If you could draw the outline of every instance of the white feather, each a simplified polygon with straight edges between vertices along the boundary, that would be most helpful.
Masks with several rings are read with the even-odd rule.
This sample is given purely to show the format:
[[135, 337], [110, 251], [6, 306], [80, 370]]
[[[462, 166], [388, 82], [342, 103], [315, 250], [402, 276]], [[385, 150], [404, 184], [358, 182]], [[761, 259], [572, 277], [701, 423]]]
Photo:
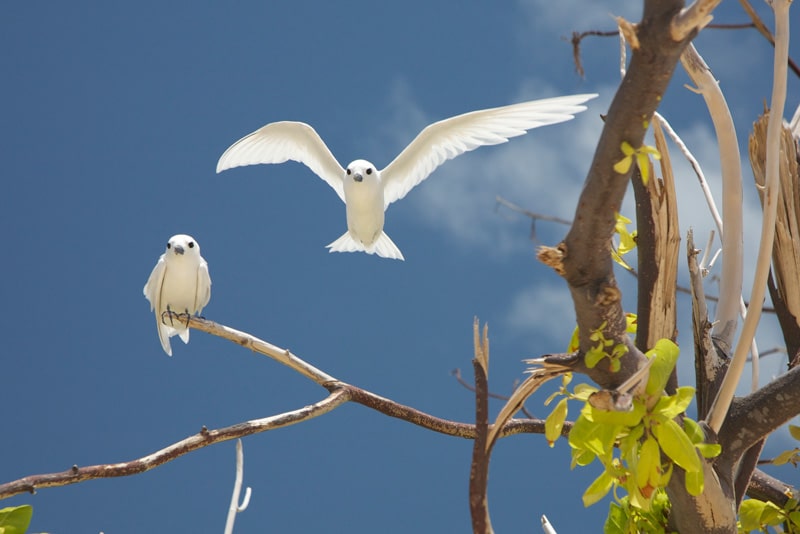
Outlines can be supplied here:
[[426, 127], [381, 173], [384, 183], [384, 202], [386, 206], [401, 198], [430, 175], [436, 168], [447, 160], [482, 146], [504, 143], [511, 138], [525, 134], [528, 130], [542, 126], [566, 121], [574, 118], [574, 114], [585, 110], [583, 103], [597, 96], [596, 94], [580, 94], [533, 101], [467, 113], [434, 123]]
[[247, 135], [230, 146], [219, 159], [216, 171], [218, 173], [234, 167], [257, 164], [281, 163], [291, 160], [304, 164], [332, 187], [344, 203], [345, 199], [343, 187], [343, 179], [344, 171], [315, 130], [307, 124], [300, 122], [283, 121], [269, 124]]

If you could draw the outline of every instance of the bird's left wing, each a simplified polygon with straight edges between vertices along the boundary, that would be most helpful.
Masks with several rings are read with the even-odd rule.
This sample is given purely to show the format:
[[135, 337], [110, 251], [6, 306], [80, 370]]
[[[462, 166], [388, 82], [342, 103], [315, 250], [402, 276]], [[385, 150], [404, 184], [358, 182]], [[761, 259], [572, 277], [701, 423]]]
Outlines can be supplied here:
[[216, 171], [218, 173], [234, 167], [257, 164], [281, 163], [291, 160], [302, 163], [308, 167], [334, 189], [343, 202], [345, 201], [343, 181], [344, 171], [318, 134], [310, 125], [301, 122], [283, 121], [268, 124], [237, 141], [228, 148], [219, 159]]
[[196, 287], [195, 311], [199, 315], [210, 300], [211, 292], [211, 281], [206, 260], [201, 259], [198, 269]]
[[424, 180], [440, 165], [447, 160], [482, 146], [504, 143], [510, 138], [525, 134], [528, 130], [541, 126], [572, 120], [575, 114], [587, 108], [581, 104], [599, 95], [595, 94], [579, 94], [525, 102], [507, 106], [471, 112], [440, 121], [427, 126], [380, 174], [384, 184], [384, 206], [404, 197], [410, 190]]

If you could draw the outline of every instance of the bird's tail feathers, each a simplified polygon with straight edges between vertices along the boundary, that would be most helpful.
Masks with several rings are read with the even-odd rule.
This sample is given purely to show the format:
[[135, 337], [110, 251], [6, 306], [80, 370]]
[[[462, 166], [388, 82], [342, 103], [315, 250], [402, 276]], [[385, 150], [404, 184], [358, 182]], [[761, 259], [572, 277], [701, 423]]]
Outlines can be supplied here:
[[347, 232], [325, 247], [331, 250], [328, 252], [349, 252], [366, 251], [365, 247], [361, 243], [357, 241]]
[[331, 252], [352, 252], [363, 251], [369, 254], [377, 254], [382, 257], [392, 259], [404, 260], [402, 253], [384, 231], [373, 244], [367, 247], [352, 237], [349, 232], [345, 232], [342, 236], [327, 246]]
[[168, 356], [172, 356], [171, 345], [169, 340], [170, 336], [170, 332], [171, 328], [165, 325], [161, 324], [157, 324], [157, 328], [160, 342], [163, 349]]
[[187, 328], [186, 329], [181, 331], [179, 329], [178, 334], [180, 338], [184, 343], [184, 344], [188, 344], [190, 336], [190, 330], [191, 329]]
[[398, 248], [384, 231], [378, 238], [373, 245], [375, 253], [382, 257], [404, 261], [404, 257]]

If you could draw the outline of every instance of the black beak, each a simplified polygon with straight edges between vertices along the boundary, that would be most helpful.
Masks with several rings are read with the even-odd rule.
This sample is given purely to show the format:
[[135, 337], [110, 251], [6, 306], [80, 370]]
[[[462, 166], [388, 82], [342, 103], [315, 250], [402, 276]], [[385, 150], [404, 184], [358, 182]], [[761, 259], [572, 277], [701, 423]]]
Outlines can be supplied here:
[[183, 255], [184, 253], [184, 249], [183, 247], [179, 245], [175, 245], [173, 248], [174, 253], [176, 254]]
[[355, 173], [353, 176], [354, 181], [358, 182], [362, 182], [363, 181], [363, 177], [361, 173]]

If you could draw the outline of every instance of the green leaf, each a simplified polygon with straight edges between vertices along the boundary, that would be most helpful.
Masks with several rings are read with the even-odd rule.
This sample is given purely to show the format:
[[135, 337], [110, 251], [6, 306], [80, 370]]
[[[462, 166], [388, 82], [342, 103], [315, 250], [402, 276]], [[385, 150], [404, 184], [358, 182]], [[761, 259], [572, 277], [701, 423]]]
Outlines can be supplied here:
[[636, 334], [638, 325], [638, 321], [637, 314], [629, 312], [625, 314], [626, 318], [626, 333], [632, 334]]
[[722, 446], [719, 444], [712, 444], [700, 443], [695, 445], [698, 451], [703, 457], [708, 459], [717, 457], [722, 451]]
[[684, 413], [693, 400], [695, 391], [691, 386], [683, 386], [676, 389], [676, 394], [669, 396], [662, 396], [658, 401], [652, 410], [654, 414], [658, 414], [663, 416], [668, 419], [672, 419], [680, 414]]
[[587, 489], [584, 493], [582, 499], [585, 507], [591, 506], [603, 498], [611, 489], [614, 482], [614, 478], [604, 471]]
[[783, 465], [789, 463], [796, 467], [800, 461], [800, 449], [796, 448], [795, 449], [784, 451], [774, 458], [772, 462], [775, 465]]
[[642, 182], [645, 186], [649, 183], [649, 173], [650, 167], [648, 154], [640, 153], [636, 156], [637, 160], [637, 165], [640, 171]]
[[633, 160], [633, 156], [625, 156], [620, 160], [613, 165], [613, 170], [619, 174], [624, 174], [628, 173], [631, 167]]
[[571, 353], [577, 351], [579, 348], [579, 328], [576, 326], [573, 331], [573, 333], [569, 342], [566, 352]]
[[656, 342], [655, 346], [645, 354], [648, 356], [656, 358], [649, 370], [649, 377], [645, 392], [650, 396], [660, 396], [677, 362], [679, 354], [679, 348], [675, 343], [670, 340], [662, 338]]
[[619, 426], [598, 424], [589, 420], [581, 414], [575, 422], [569, 434], [569, 443], [572, 448], [582, 451], [590, 451], [601, 458], [610, 455], [613, 450], [613, 446], [619, 429]]
[[621, 150], [625, 156], [632, 156], [636, 151], [627, 141], [623, 141], [621, 144]]
[[622, 426], [627, 427], [634, 427], [640, 423], [646, 412], [646, 408], [641, 401], [634, 399], [631, 411], [609, 411], [596, 408], [587, 403], [582, 410], [582, 415], [586, 417], [591, 421], [608, 425]]
[[761, 529], [761, 516], [766, 504], [765, 502], [755, 499], [746, 499], [741, 504], [739, 510], [739, 522], [741, 529], [747, 532]]
[[546, 419], [545, 424], [545, 436], [551, 448], [553, 447], [556, 440], [560, 437], [562, 429], [568, 413], [567, 399], [565, 398], [560, 401]]
[[698, 496], [703, 493], [704, 483], [704, 475], [702, 470], [690, 472], [688, 470], [685, 474], [685, 486], [688, 493], [693, 496]]
[[671, 419], [667, 419], [653, 424], [652, 429], [659, 444], [664, 453], [678, 465], [687, 471], [687, 481], [689, 472], [702, 472], [702, 461], [698, 455], [693, 444], [687, 435], [679, 425]]
[[574, 386], [573, 397], [577, 400], [586, 401], [591, 394], [598, 391], [597, 387], [595, 387], [585, 383], [581, 383]]
[[789, 512], [788, 517], [792, 524], [799, 530], [800, 530], [800, 511], [794, 510], [796, 511]]
[[693, 444], [701, 443], [705, 440], [705, 436], [703, 431], [699, 424], [691, 418], [685, 417], [683, 421], [684, 430], [689, 437]]
[[775, 526], [781, 523], [785, 520], [785, 514], [778, 506], [771, 502], [766, 502], [760, 518], [762, 524]]
[[721, 454], [722, 448], [720, 444], [716, 444], [704, 443], [705, 437], [703, 430], [697, 422], [688, 417], [683, 417], [683, 424], [684, 430], [700, 454], [705, 458], [713, 458]]
[[583, 449], [572, 449], [572, 454], [571, 469], [574, 469], [575, 466], [585, 466], [591, 464], [597, 456], [593, 452]]
[[657, 484], [661, 474], [660, 469], [661, 464], [660, 457], [660, 450], [657, 442], [652, 436], [648, 436], [640, 448], [638, 463], [636, 467], [636, 483], [639, 488], [643, 488], [649, 485], [654, 486]]
[[800, 441], [800, 426], [792, 425], [788, 425], [789, 432], [791, 436], [795, 439]]
[[614, 502], [610, 502], [609, 511], [603, 530], [604, 534], [628, 534], [628, 516], [625, 510]]
[[29, 526], [32, 516], [33, 509], [29, 504], [16, 507], [12, 507], [0, 509], [0, 531], [4, 534], [24, 534]]
[[585, 363], [588, 369], [592, 369], [606, 356], [605, 352], [601, 343], [595, 347], [586, 352], [585, 359]]

